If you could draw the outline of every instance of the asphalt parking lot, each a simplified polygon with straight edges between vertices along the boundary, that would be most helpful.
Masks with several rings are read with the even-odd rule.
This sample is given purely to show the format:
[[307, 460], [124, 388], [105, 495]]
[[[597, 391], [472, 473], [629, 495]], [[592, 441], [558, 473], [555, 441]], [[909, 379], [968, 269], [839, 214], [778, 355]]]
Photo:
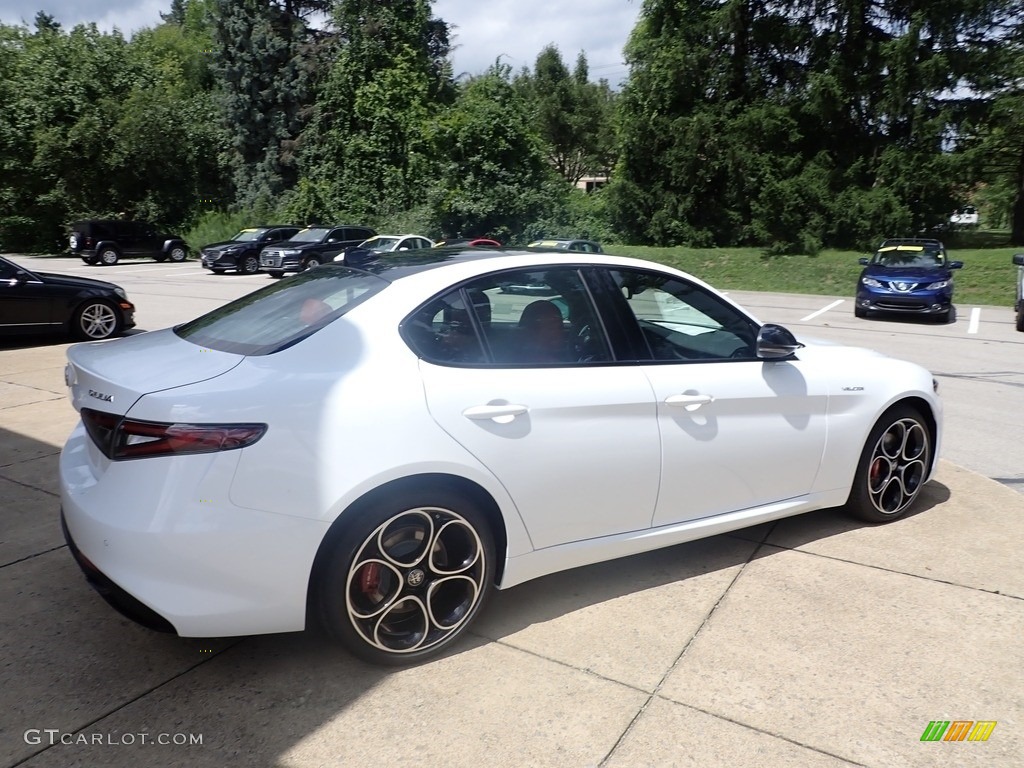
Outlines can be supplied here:
[[[465, 643], [437, 661], [395, 672], [368, 667], [311, 633], [194, 641], [153, 633], [118, 617], [88, 587], [63, 544], [58, 519], [56, 456], [76, 420], [63, 384], [65, 340], [0, 346], [0, 598], [5, 609], [0, 620], [0, 766], [361, 766], [415, 763], [452, 766], [1016, 766], [1024, 764], [1024, 579], [1019, 552], [1023, 531], [1024, 342], [1007, 308], [960, 307], [958, 322], [945, 326], [854, 319], [848, 299], [734, 293], [761, 320], [784, 323], [797, 333], [873, 347], [929, 366], [946, 401], [947, 430], [938, 479], [926, 488], [914, 514], [889, 526], [865, 526], [831, 509], [647, 554], [546, 577], [497, 594]], [[140, 330], [178, 323], [265, 284], [267, 277], [212, 276], [194, 264], [124, 263], [113, 268], [90, 268], [71, 260], [46, 260], [45, 269], [99, 277], [124, 285], [137, 305]], [[921, 741], [933, 721], [995, 723], [985, 741]]]

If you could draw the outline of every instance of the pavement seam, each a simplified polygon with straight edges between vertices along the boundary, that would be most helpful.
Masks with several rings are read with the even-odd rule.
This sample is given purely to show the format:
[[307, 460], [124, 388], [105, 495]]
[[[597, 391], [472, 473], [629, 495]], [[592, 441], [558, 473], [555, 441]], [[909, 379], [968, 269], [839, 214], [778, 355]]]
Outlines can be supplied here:
[[935, 577], [931, 577], [868, 563], [856, 561], [803, 549], [778, 545], [764, 542], [764, 546], [773, 548], [780, 551], [792, 552], [866, 568], [922, 580], [938, 584], [961, 588], [969, 591], [995, 595], [1015, 600], [1024, 601], [1024, 596], [1003, 592], [999, 590], [967, 585]]
[[51, 548], [25, 556], [15, 560], [5, 563], [0, 563], [0, 569], [16, 565], [66, 548], [67, 544], [61, 544]]
[[626, 738], [635, 728], [640, 719], [647, 711], [655, 697], [668, 700], [659, 694], [669, 676], [676, 670], [689, 649], [717, 611], [719, 607], [750, 563], [754, 560], [777, 524], [772, 523], [768, 528], [760, 541], [751, 542], [754, 546], [745, 561], [739, 568], [713, 605], [708, 611], [696, 630], [687, 641], [675, 659], [669, 666], [653, 689], [607, 753], [597, 765], [605, 766]]
[[[0, 473], [0, 479], [22, 487], [42, 493], [57, 499], [59, 499], [60, 495], [51, 491], [29, 484], [7, 476]], [[44, 457], [37, 457], [21, 462], [0, 466], [0, 470], [6, 469], [28, 461], [32, 461], [41, 458], [46, 458]]]

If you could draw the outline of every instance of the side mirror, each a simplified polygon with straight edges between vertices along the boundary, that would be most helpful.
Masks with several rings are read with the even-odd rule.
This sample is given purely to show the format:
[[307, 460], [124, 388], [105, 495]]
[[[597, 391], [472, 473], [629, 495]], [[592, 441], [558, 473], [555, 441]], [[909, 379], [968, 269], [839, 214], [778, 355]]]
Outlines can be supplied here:
[[25, 285], [28, 281], [28, 273], [22, 270], [18, 270], [10, 281], [10, 285]]
[[869, 259], [865, 257], [861, 257], [858, 261], [859, 264], [865, 266], [869, 265]]
[[1024, 266], [1024, 253], [1019, 253], [1012, 256], [1012, 263], [1018, 266]]
[[791, 358], [797, 350], [804, 347], [789, 330], [782, 326], [774, 324], [766, 324], [761, 327], [756, 340], [756, 356], [763, 360], [778, 360]]
[[948, 264], [948, 268], [952, 270], [955, 269], [959, 269], [963, 268], [964, 264], [962, 261], [952, 261]]

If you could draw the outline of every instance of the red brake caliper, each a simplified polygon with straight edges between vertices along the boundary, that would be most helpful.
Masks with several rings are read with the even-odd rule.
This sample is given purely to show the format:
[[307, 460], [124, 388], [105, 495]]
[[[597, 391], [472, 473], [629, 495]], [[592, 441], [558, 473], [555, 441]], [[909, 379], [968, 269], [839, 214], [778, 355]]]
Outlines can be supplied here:
[[372, 596], [379, 593], [381, 567], [379, 563], [372, 563], [365, 563], [360, 570], [360, 588], [363, 594], [367, 596]]

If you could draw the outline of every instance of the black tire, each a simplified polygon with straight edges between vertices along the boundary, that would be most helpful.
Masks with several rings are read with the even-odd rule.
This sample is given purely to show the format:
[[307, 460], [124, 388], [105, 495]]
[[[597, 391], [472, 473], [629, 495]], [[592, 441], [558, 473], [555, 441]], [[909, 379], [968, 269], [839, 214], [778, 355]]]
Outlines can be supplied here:
[[854, 311], [855, 317], [860, 318], [867, 318], [868, 314], [866, 310], [855, 306]]
[[117, 264], [120, 258], [120, 255], [116, 248], [112, 246], [105, 246], [97, 252], [97, 262], [104, 266], [112, 266]]
[[222, 275], [225, 273], [225, 269], [219, 268], [212, 268], [211, 271], [214, 274], [218, 275]]
[[165, 262], [168, 258], [166, 254], [161, 253], [154, 256], [154, 260], [159, 263]]
[[319, 256], [313, 255], [304, 260], [302, 264], [302, 269], [305, 270], [311, 269], [317, 267], [322, 263]]
[[71, 331], [75, 337], [82, 340], [93, 341], [109, 338], [120, 332], [123, 318], [117, 308], [105, 300], [93, 299], [85, 302], [75, 311], [72, 322]]
[[419, 662], [444, 652], [470, 625], [494, 588], [495, 556], [493, 537], [484, 515], [465, 497], [443, 489], [398, 492], [386, 501], [345, 512], [351, 521], [330, 544], [316, 578], [316, 605], [322, 627], [357, 657], [377, 665], [398, 666]]
[[98, 258], [94, 256], [81, 256], [83, 262], [88, 265], [94, 265], [98, 263]]
[[280, 279], [284, 277], [284, 271], [270, 271], [269, 273], [272, 278], [276, 279]]
[[167, 258], [174, 263], [180, 263], [186, 260], [188, 255], [187, 249], [184, 245], [179, 243], [171, 246], [167, 253]]
[[1024, 302], [1017, 308], [1016, 321], [1016, 330], [1019, 332], [1024, 332]]
[[875, 523], [889, 522], [900, 518], [906, 513], [920, 492], [931, 465], [933, 440], [926, 421], [918, 410], [906, 405], [896, 405], [885, 412], [872, 429], [862, 451], [846, 508], [849, 513], [865, 521]]
[[237, 270], [238, 274], [251, 275], [258, 273], [259, 269], [259, 258], [255, 255], [247, 255], [239, 258], [237, 265]]

